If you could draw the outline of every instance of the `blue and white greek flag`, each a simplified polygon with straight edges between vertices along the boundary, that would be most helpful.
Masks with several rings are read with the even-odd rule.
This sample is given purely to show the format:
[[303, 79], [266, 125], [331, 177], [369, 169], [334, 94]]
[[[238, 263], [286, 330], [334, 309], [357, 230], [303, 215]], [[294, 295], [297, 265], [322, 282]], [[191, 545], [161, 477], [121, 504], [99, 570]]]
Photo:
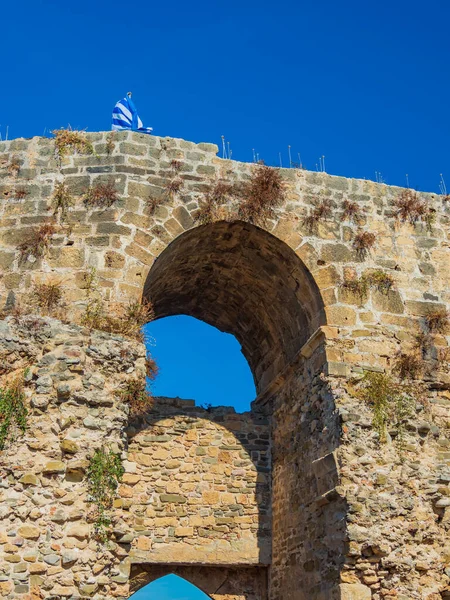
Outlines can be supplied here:
[[153, 129], [144, 127], [142, 122], [137, 113], [136, 107], [129, 96], [127, 96], [115, 104], [112, 115], [112, 130], [133, 130], [138, 132], [150, 134]]

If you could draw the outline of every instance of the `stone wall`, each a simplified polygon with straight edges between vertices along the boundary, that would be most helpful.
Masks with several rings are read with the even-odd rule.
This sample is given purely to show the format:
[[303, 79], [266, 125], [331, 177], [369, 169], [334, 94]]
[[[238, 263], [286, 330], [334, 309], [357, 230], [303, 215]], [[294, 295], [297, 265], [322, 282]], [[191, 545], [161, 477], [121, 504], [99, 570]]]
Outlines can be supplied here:
[[[264, 225], [221, 221], [199, 227], [194, 220], [199, 207], [217, 180], [247, 181], [255, 166], [217, 158], [217, 146], [120, 132], [108, 148], [106, 133], [88, 134], [96, 155], [69, 154], [58, 163], [53, 140], [38, 138], [0, 143], [0, 268], [0, 302], [8, 309], [27, 302], [36, 282], [61, 282], [69, 320], [78, 320], [86, 304], [86, 274], [91, 267], [96, 268], [101, 292], [107, 308], [143, 295], [154, 302], [156, 318], [185, 312], [237, 336], [253, 372], [259, 395], [254, 406], [272, 420], [272, 554], [268, 593], [270, 600], [384, 598], [440, 600], [448, 597], [450, 558], [448, 546], [450, 381], [449, 330], [434, 335], [423, 357], [426, 369], [414, 385], [424, 387], [424, 400], [407, 420], [402, 454], [394, 438], [381, 445], [372, 424], [372, 409], [355, 399], [352, 380], [367, 370], [391, 372], [399, 353], [411, 351], [430, 311], [450, 309], [450, 260], [449, 202], [434, 194], [420, 194], [435, 217], [434, 224], [401, 222], [393, 217], [394, 202], [402, 190], [382, 184], [290, 169], [279, 170], [286, 184], [286, 201]], [[150, 498], [143, 492], [146, 515], [131, 471], [127, 476], [117, 508], [120, 571], [115, 572], [110, 596], [126, 595], [132, 559], [142, 563], [138, 541], [163, 561], [164, 549], [180, 545], [171, 524], [156, 534], [152, 504], [161, 507], [160, 496], [177, 481], [161, 458], [165, 478]], [[394, 288], [385, 294], [372, 288], [364, 298], [349, 292], [341, 283], [379, 268], [394, 278]], [[21, 258], [19, 245], [52, 218], [58, 227], [42, 257]], [[266, 551], [257, 539], [254, 527], [229, 528], [226, 544], [245, 541], [248, 562], [266, 564]], [[89, 185], [96, 181], [114, 182], [120, 198], [108, 209], [91, 208], [82, 201]], [[56, 183], [65, 181], [74, 199], [65, 216], [51, 207]], [[330, 201], [333, 214], [310, 231], [303, 220], [323, 198]], [[181, 544], [197, 546], [201, 536], [189, 519], [198, 515], [168, 503], [183, 527], [194, 528]], [[353, 248], [356, 228], [376, 234], [375, 246], [364, 256]], [[255, 483], [266, 458], [245, 454], [248, 481]], [[361, 211], [356, 225], [343, 218], [343, 201], [355, 202]], [[207, 484], [202, 462], [195, 463], [199, 480], [193, 498]], [[219, 507], [212, 502], [201, 516], [219, 518]], [[210, 485], [228, 487], [231, 479], [224, 473]], [[170, 414], [170, 424], [184, 422], [186, 415]], [[220, 430], [215, 418], [207, 425], [211, 436]], [[137, 431], [130, 438], [131, 447], [147, 435]], [[140, 474], [149, 481], [154, 476], [143, 469]], [[210, 487], [209, 492], [236, 493]], [[269, 513], [264, 499], [264, 522]], [[244, 446], [251, 440], [245, 429]]]
[[195, 406], [194, 401], [158, 398], [153, 409], [138, 428], [129, 427], [129, 444], [124, 483], [119, 490], [120, 499], [115, 503], [124, 510], [123, 520], [125, 527], [133, 531], [134, 538], [130, 555], [133, 563], [248, 565], [270, 564], [271, 546], [270, 509], [270, 438], [269, 421], [265, 416], [257, 413], [236, 414], [233, 409], [220, 407], [207, 410]]
[[24, 317], [18, 324], [11, 316], [0, 322], [0, 353], [3, 363], [12, 368], [11, 375], [29, 366], [25, 391], [29, 405], [28, 428], [24, 435], [11, 442], [1, 454], [0, 473], [0, 597], [5, 598], [48, 598], [89, 597], [128, 597], [127, 577], [123, 578], [126, 551], [114, 542], [109, 549], [99, 548], [93, 534], [94, 508], [88, 503], [85, 473], [94, 450], [106, 444], [117, 452], [125, 452], [128, 407], [119, 401], [115, 392], [127, 377], [145, 373], [145, 349], [142, 345], [98, 332], [92, 332], [48, 318]]
[[[1, 597], [22, 598], [33, 592], [36, 598], [94, 597], [99, 598], [127, 598], [131, 564], [203, 564], [244, 566], [269, 564], [271, 548], [270, 527], [270, 438], [269, 421], [264, 415], [253, 413], [238, 414], [227, 408], [201, 409], [188, 400], [158, 398], [146, 417], [128, 423], [128, 408], [116, 393], [130, 377], [142, 376], [145, 371], [145, 347], [124, 338], [61, 323], [55, 319], [28, 316], [0, 321], [0, 355], [9, 379], [30, 365], [25, 382], [30, 414], [26, 434], [10, 442], [1, 455], [0, 472], [0, 583]], [[88, 501], [85, 472], [94, 450], [103, 445], [121, 453], [125, 471], [112, 511], [113, 535], [108, 546], [99, 546], [93, 535], [94, 508]], [[240, 580], [248, 580], [253, 573], [258, 590], [265, 570], [249, 569]]]

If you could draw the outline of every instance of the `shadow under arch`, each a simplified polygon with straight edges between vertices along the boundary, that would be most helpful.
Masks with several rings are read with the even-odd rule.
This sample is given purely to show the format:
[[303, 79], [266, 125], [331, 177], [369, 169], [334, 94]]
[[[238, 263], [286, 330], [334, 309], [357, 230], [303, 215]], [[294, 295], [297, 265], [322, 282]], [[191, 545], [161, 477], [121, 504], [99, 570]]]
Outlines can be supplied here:
[[287, 244], [268, 232], [249, 223], [220, 221], [189, 230], [172, 241], [156, 260], [147, 277], [144, 288], [144, 297], [152, 302], [156, 318], [180, 314], [190, 315], [235, 336], [240, 344], [254, 376], [257, 392], [261, 393], [282, 370], [290, 364], [308, 338], [322, 325], [326, 323], [324, 305], [320, 291], [311, 274], [302, 261]]
[[[138, 462], [141, 453], [154, 458], [150, 461], [144, 460], [139, 473], [153, 489], [157, 490], [153, 496], [153, 506], [160, 517], [171, 516], [170, 527], [190, 525], [189, 545], [184, 544], [184, 539], [168, 535], [162, 544], [154, 544], [149, 551], [134, 551], [133, 562], [175, 565], [184, 564], [222, 565], [244, 567], [255, 565], [266, 567], [271, 564], [271, 462], [270, 420], [263, 412], [253, 411], [237, 414], [233, 407], [212, 407], [207, 409], [195, 405], [194, 401], [175, 398], [155, 397], [152, 410], [130, 422], [128, 430], [128, 455]], [[167, 459], [173, 460], [168, 471]]]
[[[153, 569], [153, 573], [149, 573], [141, 569], [141, 581], [139, 583], [139, 578], [135, 578], [135, 587], [132, 591], [132, 595], [130, 596], [130, 600], [136, 597], [137, 592], [143, 589], [148, 588], [157, 581], [165, 579], [171, 576], [174, 576], [179, 579], [183, 580], [195, 588], [209, 598], [211, 598], [199, 585], [195, 584], [186, 577], [181, 576], [176, 573], [176, 567], [167, 569], [161, 567], [158, 569]], [[199, 579], [197, 571], [192, 578], [192, 574], [190, 578], [195, 580]], [[140, 587], [136, 587], [141, 583]], [[144, 578], [142, 576], [145, 572]], [[187, 569], [181, 569], [184, 571]]]
[[226, 600], [230, 598], [242, 600], [259, 600], [267, 597], [267, 572], [256, 567], [251, 567], [243, 569], [238, 569], [230, 567], [216, 567], [200, 566], [192, 567], [184, 565], [177, 566], [153, 565], [135, 565], [132, 574], [132, 579], [130, 600], [133, 600], [137, 592], [156, 581], [169, 575], [175, 575], [190, 583], [213, 600]]

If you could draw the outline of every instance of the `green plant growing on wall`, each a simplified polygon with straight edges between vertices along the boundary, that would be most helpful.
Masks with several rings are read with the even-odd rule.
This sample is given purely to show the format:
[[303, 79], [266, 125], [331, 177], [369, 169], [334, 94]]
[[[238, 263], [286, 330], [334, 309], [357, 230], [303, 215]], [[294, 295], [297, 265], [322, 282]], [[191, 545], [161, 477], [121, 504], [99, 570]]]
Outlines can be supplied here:
[[101, 208], [110, 207], [119, 200], [119, 196], [113, 181], [103, 182], [97, 181], [87, 189], [84, 198], [84, 203], [86, 206], [99, 207]]
[[51, 238], [56, 231], [54, 223], [49, 222], [42, 225], [31, 233], [28, 239], [17, 246], [20, 253], [20, 261], [26, 261], [29, 257], [42, 258], [48, 249], [50, 244]]
[[68, 210], [74, 203], [73, 199], [65, 182], [60, 182], [56, 184], [54, 192], [52, 197], [52, 201], [53, 215], [56, 216], [59, 212], [61, 216], [61, 220], [64, 221], [66, 218]]
[[116, 495], [117, 489], [122, 478], [124, 471], [119, 454], [114, 453], [110, 448], [101, 448], [96, 450], [90, 459], [86, 474], [88, 493], [88, 501], [95, 505], [95, 518], [94, 525], [96, 538], [102, 544], [107, 544], [110, 538], [110, 532], [111, 520], [109, 513]]
[[23, 382], [23, 377], [16, 379], [4, 387], [0, 387], [0, 452], [4, 449], [8, 441], [12, 441], [19, 435], [25, 433], [27, 426], [27, 419], [28, 411], [25, 404], [25, 398]]
[[374, 289], [384, 294], [388, 294], [393, 288], [395, 283], [393, 277], [381, 270], [375, 270], [364, 274], [359, 277], [345, 280], [341, 285], [342, 288], [358, 296], [363, 300], [367, 298], [370, 289]]
[[373, 426], [379, 435], [380, 442], [384, 443], [387, 439], [388, 427], [396, 431], [399, 448], [402, 453], [403, 449], [405, 420], [413, 416], [416, 403], [416, 397], [412, 388], [395, 380], [390, 374], [366, 371], [360, 381], [356, 396], [373, 408]]
[[332, 205], [331, 200], [327, 199], [320, 200], [315, 200], [313, 203], [313, 207], [307, 215], [303, 218], [303, 224], [310, 234], [316, 232], [319, 223], [326, 220], [330, 218], [332, 214]]
[[395, 282], [393, 277], [387, 273], [379, 269], [375, 270], [363, 275], [367, 282], [370, 288], [375, 289], [381, 293], [387, 295], [391, 291], [394, 286]]
[[51, 131], [55, 138], [55, 147], [57, 156], [60, 160], [70, 152], [75, 152], [87, 154], [94, 154], [94, 149], [92, 144], [86, 137], [85, 132], [73, 130], [69, 128], [66, 129], [62, 128]]

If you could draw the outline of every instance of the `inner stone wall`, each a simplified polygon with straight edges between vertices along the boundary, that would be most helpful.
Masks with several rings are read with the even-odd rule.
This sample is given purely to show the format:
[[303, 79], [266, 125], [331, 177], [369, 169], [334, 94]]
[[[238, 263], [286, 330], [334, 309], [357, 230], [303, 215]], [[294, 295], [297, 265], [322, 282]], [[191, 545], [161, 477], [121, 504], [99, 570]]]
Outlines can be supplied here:
[[125, 528], [132, 531], [134, 538], [130, 555], [133, 563], [249, 565], [270, 564], [271, 557], [270, 446], [269, 418], [257, 413], [236, 414], [232, 408], [217, 407], [209, 410], [194, 406], [194, 401], [157, 398], [155, 406], [144, 421], [128, 429], [129, 443], [124, 483], [119, 490], [120, 499], [115, 504], [123, 509], [123, 520]]

